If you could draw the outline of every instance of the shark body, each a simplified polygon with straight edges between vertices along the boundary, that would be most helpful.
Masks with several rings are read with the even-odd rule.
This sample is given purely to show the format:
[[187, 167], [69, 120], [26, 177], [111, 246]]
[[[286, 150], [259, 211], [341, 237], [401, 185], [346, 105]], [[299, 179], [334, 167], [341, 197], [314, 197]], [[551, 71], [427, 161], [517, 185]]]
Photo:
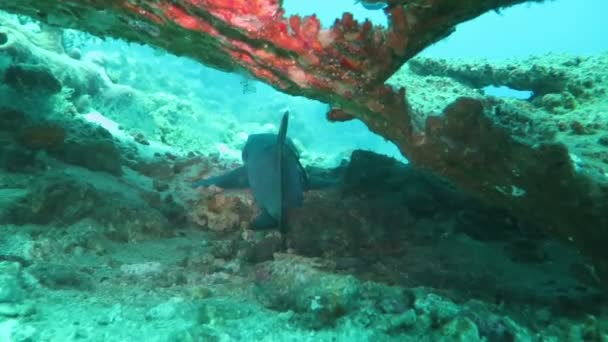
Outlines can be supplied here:
[[262, 211], [252, 222], [250, 228], [256, 230], [269, 229], [278, 227], [281, 232], [285, 233], [286, 218], [285, 214], [288, 209], [302, 206], [304, 192], [308, 186], [308, 181], [306, 173], [299, 160], [299, 155], [292, 141], [287, 136], [288, 114], [284, 113], [282, 120], [279, 134], [256, 134], [250, 135], [242, 151], [243, 166], [216, 177], [207, 178], [193, 183], [192, 187], [197, 187], [214, 185], [224, 188], [250, 188], [256, 203]]

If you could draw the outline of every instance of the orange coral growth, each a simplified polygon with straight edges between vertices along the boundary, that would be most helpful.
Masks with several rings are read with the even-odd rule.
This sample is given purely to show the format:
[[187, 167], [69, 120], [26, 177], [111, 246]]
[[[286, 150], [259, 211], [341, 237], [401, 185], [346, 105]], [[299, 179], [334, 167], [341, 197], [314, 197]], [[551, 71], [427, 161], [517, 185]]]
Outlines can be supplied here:
[[329, 121], [336, 122], [342, 122], [351, 120], [355, 118], [355, 117], [351, 115], [346, 113], [344, 110], [337, 108], [332, 108], [331, 110], [327, 112], [326, 116]]
[[230, 231], [245, 228], [252, 219], [254, 215], [254, 210], [253, 201], [246, 196], [227, 195], [222, 192], [215, 192], [209, 193], [203, 192], [204, 196], [193, 206], [194, 210], [191, 216], [193, 222], [198, 225], [214, 231]]
[[66, 137], [66, 133], [62, 126], [51, 124], [38, 124], [23, 128], [19, 131], [18, 138], [19, 142], [31, 149], [52, 149], [60, 146], [64, 141]]
[[397, 56], [401, 56], [405, 55], [407, 47], [408, 42], [407, 35], [408, 29], [408, 25], [404, 8], [400, 6], [396, 6], [390, 10], [391, 16], [390, 16], [392, 25], [391, 26], [391, 30], [388, 34], [388, 44], [393, 50]]

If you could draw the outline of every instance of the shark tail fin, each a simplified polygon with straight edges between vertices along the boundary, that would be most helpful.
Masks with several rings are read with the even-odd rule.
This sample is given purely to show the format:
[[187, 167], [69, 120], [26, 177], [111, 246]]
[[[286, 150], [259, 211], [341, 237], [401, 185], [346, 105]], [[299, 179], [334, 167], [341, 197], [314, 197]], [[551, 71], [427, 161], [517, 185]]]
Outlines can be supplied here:
[[284, 201], [284, 178], [285, 180], [284, 171], [285, 143], [287, 132], [289, 112], [287, 110], [283, 115], [278, 135], [277, 147], [277, 151], [278, 155], [277, 158], [279, 177], [279, 192], [278, 190], [280, 204], [278, 221], [279, 229], [282, 235], [283, 243], [284, 247], [286, 247], [285, 237], [286, 233], [285, 220], [285, 214], [283, 205]]

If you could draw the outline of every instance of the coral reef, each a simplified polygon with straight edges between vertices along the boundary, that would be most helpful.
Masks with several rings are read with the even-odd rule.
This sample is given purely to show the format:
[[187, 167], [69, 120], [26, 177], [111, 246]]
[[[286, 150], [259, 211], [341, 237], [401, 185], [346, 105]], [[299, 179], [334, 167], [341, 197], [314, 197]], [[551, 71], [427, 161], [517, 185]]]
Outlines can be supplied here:
[[19, 64], [21, 65], [13, 65], [6, 69], [4, 75], [4, 82], [14, 88], [19, 90], [30, 89], [35, 89], [44, 92], [57, 93], [61, 90], [62, 86], [60, 82], [50, 71], [43, 67], [35, 65]]
[[[308, 169], [311, 173], [342, 184], [337, 188], [308, 192], [305, 206], [290, 213], [291, 230], [288, 238], [292, 253], [307, 255], [277, 254], [281, 245], [275, 234], [245, 231], [242, 224], [252, 217], [255, 209], [247, 191], [207, 189], [201, 194], [184, 185], [204, 174], [215, 173], [235, 166], [217, 157], [154, 152], [153, 145], [139, 145], [128, 136], [117, 137], [100, 127], [75, 116], [53, 122], [67, 137], [57, 146], [45, 131], [24, 140], [17, 127], [46, 127], [47, 121], [16, 110], [5, 110], [0, 135], [16, 151], [34, 155], [29, 168], [14, 168], [0, 177], [0, 254], [1, 281], [0, 312], [2, 334], [33, 339], [62, 339], [75, 334], [91, 339], [110, 333], [109, 340], [135, 340], [149, 334], [148, 327], [163, 325], [153, 333], [163, 341], [206, 338], [255, 339], [271, 336], [277, 340], [310, 336], [320, 340], [381, 340], [386, 341], [456, 339], [525, 338], [534, 335], [552, 338], [605, 335], [602, 307], [605, 303], [587, 259], [499, 209], [492, 208], [458, 192], [443, 180], [389, 158], [362, 151], [354, 152], [349, 162], [333, 170]], [[113, 141], [122, 173], [110, 173], [65, 157], [60, 151], [66, 140]], [[83, 153], [94, 159], [95, 147], [84, 144]], [[520, 316], [522, 302], [533, 307]], [[525, 280], [509, 276], [514, 273], [526, 275]], [[575, 318], [562, 318], [562, 312]]]
[[[55, 111], [50, 113], [26, 112], [13, 108], [0, 108], [0, 135], [3, 145], [0, 155], [2, 169], [10, 172], [10, 176], [3, 177], [2, 188], [2, 208], [0, 212], [1, 224], [74, 225], [88, 218], [106, 226], [102, 234], [111, 239], [126, 241], [138, 239], [144, 235], [170, 235], [169, 227], [184, 221], [186, 216], [183, 207], [169, 195], [161, 195], [159, 191], [166, 191], [167, 187], [149, 185], [147, 189], [137, 187], [133, 194], [126, 184], [138, 182], [122, 171], [127, 168], [127, 173], [135, 172], [130, 169], [150, 162], [138, 155], [134, 140], [127, 136], [115, 136], [98, 124], [89, 122], [83, 117], [59, 113], [63, 108], [50, 107]], [[43, 91], [28, 95], [40, 97], [40, 102], [57, 95]], [[126, 177], [125, 184], [108, 186], [107, 182], [115, 177]], [[49, 58], [46, 65], [56, 67], [55, 59]], [[20, 89], [19, 91], [28, 93], [36, 90]], [[32, 178], [24, 181], [22, 174]], [[77, 71], [86, 74], [88, 69]], [[106, 176], [95, 176], [100, 172]], [[12, 105], [19, 108], [20, 103]]]
[[[460, 184], [475, 189], [475, 193], [485, 194], [485, 200], [499, 204], [517, 202], [510, 205], [511, 210], [524, 216], [546, 223], [551, 231], [568, 230], [560, 234], [564, 239], [570, 238], [587, 252], [601, 260], [606, 260], [605, 250], [602, 246], [608, 237], [606, 231], [595, 228], [608, 226], [608, 219], [605, 215], [607, 202], [603, 200], [608, 194], [608, 189], [601, 178], [597, 183], [577, 172], [566, 147], [557, 143], [545, 143], [534, 145], [528, 145], [514, 140], [503, 130], [495, 126], [488, 117], [484, 116], [481, 102], [471, 99], [463, 98], [446, 108], [441, 117], [428, 117], [426, 125], [427, 140], [420, 144], [421, 149], [413, 157], [424, 165], [443, 169], [450, 179], [458, 179]], [[486, 177], [492, 174], [492, 180], [488, 183], [478, 183], [482, 174]], [[555, 197], [560, 199], [551, 202], [546, 199]], [[467, 129], [476, 126], [475, 130]]]
[[[91, 170], [104, 171], [118, 176], [122, 174], [122, 157], [117, 143], [109, 132], [102, 127], [83, 124], [80, 125], [76, 124], [70, 127], [70, 136], [61, 147], [51, 153], [56, 157], [68, 163], [81, 166]], [[95, 153], [88, 153], [95, 150]]]
[[19, 142], [28, 148], [33, 150], [42, 149], [51, 150], [56, 148], [63, 144], [66, 136], [66, 132], [61, 126], [50, 124], [38, 124], [24, 127], [19, 131], [18, 138]]
[[[573, 219], [585, 219], [604, 203], [589, 203], [579, 196], [576, 182], [552, 187], [558, 177], [568, 181], [592, 173], [589, 154], [573, 170], [562, 147], [544, 144], [531, 151], [525, 143], [507, 136], [509, 120], [525, 105], [482, 96], [476, 88], [462, 87], [465, 97], [448, 106], [442, 116], [422, 114], [412, 124], [427, 132], [420, 144], [428, 154], [414, 156], [425, 163], [407, 165], [370, 152], [356, 151], [341, 165], [331, 170], [308, 167], [308, 172], [338, 185], [306, 193], [305, 206], [289, 213], [288, 251], [283, 250], [276, 232], [254, 232], [243, 228], [256, 211], [248, 191], [207, 188], [201, 192], [189, 188], [190, 181], [235, 167], [231, 155], [185, 153], [158, 141], [190, 143], [188, 132], [171, 129], [195, 119], [176, 119], [179, 113], [193, 114], [185, 100], [170, 106], [173, 96], [143, 96], [139, 89], [112, 83], [94, 83], [95, 87], [74, 98], [63, 90], [55, 94], [34, 88], [0, 85], [13, 98], [38, 98], [47, 108], [16, 103], [0, 110], [0, 340], [200, 341], [212, 340], [417, 341], [606, 340], [608, 336], [606, 295], [591, 259], [569, 242], [558, 241], [553, 235], [570, 236], [597, 259], [602, 233], [579, 224], [577, 232], [563, 230], [557, 235], [513, 214], [520, 207], [504, 208], [500, 197], [494, 204], [460, 192], [456, 186], [420, 167], [428, 164], [473, 187], [490, 174], [501, 176], [491, 182], [522, 205], [530, 205], [522, 190], [566, 197], [566, 208], [543, 206], [570, 216], [569, 205], [582, 209]], [[21, 42], [40, 58], [42, 68], [52, 73], [64, 88], [73, 83], [61, 76], [64, 57], [73, 65], [94, 64], [92, 68], [103, 75], [102, 65], [91, 62], [92, 54], [77, 60], [64, 54], [51, 38], [42, 52], [29, 37]], [[84, 113], [103, 101], [118, 112], [140, 107], [159, 109], [151, 117], [131, 113], [141, 135], [126, 132], [100, 113]], [[587, 138], [600, 145], [603, 138], [584, 120], [576, 130], [555, 133], [558, 138]], [[457, 90], [457, 82], [434, 76], [435, 87], [449, 86]], [[232, 127], [227, 134], [237, 147], [243, 127]], [[0, 60], [0, 70], [31, 63]], [[145, 127], [155, 119], [164, 130], [157, 135]], [[528, 173], [524, 180], [504, 176], [514, 170]], [[336, 109], [335, 118], [346, 119], [353, 113]], [[483, 109], [482, 105], [508, 115], [499, 118]], [[504, 178], [517, 181], [512, 188], [498, 181]], [[73, 1], [39, 6], [76, 6]], [[155, 30], [140, 23], [130, 22], [140, 29]], [[77, 79], [90, 71], [73, 70]], [[108, 11], [93, 12], [107, 20]], [[566, 120], [568, 113], [551, 115]], [[579, 99], [577, 109], [589, 103]], [[66, 110], [67, 105], [86, 109]], [[450, 94], [441, 101], [453, 102]]]
[[[58, 32], [49, 33], [44, 24], [29, 24], [41, 26], [39, 30], [30, 30], [7, 14], [0, 14], [0, 33], [4, 39], [0, 47], [0, 51], [6, 52], [0, 62], [0, 75], [3, 81], [0, 103], [6, 116], [10, 110], [24, 112], [29, 116], [50, 121], [81, 114], [105, 120], [110, 119], [121, 122], [121, 129], [140, 142], [153, 139], [175, 146], [208, 150], [214, 135], [201, 139], [198, 133], [209, 124], [208, 119], [201, 119], [204, 112], [195, 105], [186, 100], [165, 92], [149, 92], [144, 89], [136, 89], [128, 85], [116, 83], [110, 76], [121, 67], [132, 63], [123, 56], [92, 51], [85, 54], [78, 60], [68, 57], [62, 49], [51, 48], [46, 42], [54, 39]], [[89, 158], [79, 146], [97, 144], [91, 147], [106, 151], [109, 160], [102, 167], [109, 172], [119, 172], [115, 158], [116, 153], [107, 138], [95, 143], [102, 137], [93, 131], [88, 139], [83, 133], [78, 142], [71, 138], [71, 132], [66, 132], [63, 150], [86, 164], [92, 164], [83, 159]], [[34, 139], [33, 133], [38, 135], [37, 139], [51, 139], [52, 133], [59, 142], [60, 134], [49, 129], [35, 131], [29, 127], [28, 139]], [[43, 122], [40, 127], [50, 128], [51, 122]], [[54, 110], [59, 106], [63, 107], [61, 111]], [[22, 100], [15, 103], [14, 98]]]
[[[588, 56], [579, 56], [552, 54], [542, 56], [536, 56], [521, 60], [490, 61], [484, 60], [448, 60], [419, 57], [408, 62], [409, 69], [417, 75], [426, 76], [433, 76], [452, 79], [468, 87], [475, 89], [481, 89], [487, 86], [504, 86], [512, 89], [533, 92], [529, 103], [539, 109], [543, 109], [552, 114], [568, 116], [578, 116], [577, 108], [596, 102], [606, 95], [606, 79], [595, 71], [606, 64], [606, 55]], [[525, 112], [525, 107], [519, 110]]]
[[[553, 141], [561, 143], [568, 147], [569, 152], [581, 159], [575, 166], [590, 175], [592, 179], [601, 181], [604, 177], [608, 155], [602, 154], [598, 147], [601, 143], [604, 132], [606, 117], [602, 109], [605, 105], [608, 80], [598, 71], [608, 66], [608, 54], [593, 56], [549, 55], [533, 57], [526, 60], [500, 61], [474, 61], [434, 60], [426, 58], [416, 58], [408, 63], [410, 71], [428, 78], [432, 77], [443, 80], [456, 80], [459, 85], [451, 92], [465, 94], [482, 91], [483, 87], [491, 85], [508, 87], [512, 89], [532, 91], [532, 97], [526, 101], [511, 99], [492, 98], [486, 101], [492, 120], [513, 135], [532, 144], [548, 141]], [[399, 73], [395, 77], [395, 82], [405, 83], [405, 80], [398, 81]], [[482, 98], [478, 92], [477, 98]]]
[[[328, 118], [338, 120], [359, 118], [373, 131], [394, 142], [409, 160], [449, 178], [460, 187], [488, 201], [513, 210], [516, 214], [544, 222], [565, 239], [572, 238], [608, 270], [608, 257], [602, 247], [606, 234], [589, 228], [572, 236], [571, 226], [608, 227], [604, 214], [607, 194], [605, 176], [597, 178], [574, 172], [567, 148], [551, 143], [541, 148], [513, 139], [486, 118], [490, 115], [480, 102], [461, 100], [447, 108], [444, 114], [453, 118], [419, 118], [420, 113], [412, 111], [403, 88], [397, 91], [383, 84], [403, 63], [427, 46], [452, 33], [454, 25], [490, 10], [522, 2], [518, 0], [488, 1], [393, 1], [387, 10], [391, 25], [385, 30], [374, 27], [368, 22], [359, 23], [347, 13], [329, 29], [322, 29], [315, 17], [284, 17], [280, 1], [236, 1], [226, 5], [223, 1], [128, 2], [118, 6], [87, 1], [37, 2], [20, 0], [3, 2], [2, 9], [31, 16], [53, 24], [80, 28], [101, 35], [110, 35], [161, 47], [175, 53], [190, 56], [208, 65], [228, 71], [245, 71], [285, 92], [317, 99], [332, 105]], [[571, 87], [566, 75], [550, 68], [542, 68], [543, 80], [510, 75], [512, 85], [529, 87], [544, 95], [546, 106], [554, 106], [555, 101], [567, 103], [569, 98], [555, 98], [552, 92]], [[548, 180], [559, 180], [559, 184], [544, 179], [543, 174], [550, 170], [554, 176]], [[584, 134], [585, 128], [577, 123], [572, 126], [574, 131]], [[466, 117], [467, 126], [454, 122]], [[498, 71], [489, 77], [504, 78]], [[504, 148], [490, 148], [490, 143]], [[547, 189], [559, 189], [549, 194]]]
[[214, 231], [232, 231], [244, 229], [254, 217], [253, 200], [250, 196], [246, 197], [226, 194], [216, 188], [209, 190], [205, 189], [201, 190], [202, 196], [194, 205], [194, 210], [192, 214], [193, 221], [201, 226]]
[[[535, 56], [528, 59], [506, 62], [471, 60], [462, 61], [426, 58], [422, 57], [413, 59], [408, 63], [411, 70], [417, 74], [425, 76], [432, 75], [452, 78], [473, 88], [482, 88], [489, 85], [504, 86], [514, 89], [532, 91], [535, 97], [542, 97], [549, 94], [560, 94], [566, 92], [574, 96], [589, 97], [595, 95], [590, 92], [594, 86], [595, 81], [592, 76], [580, 73], [578, 68], [581, 64], [591, 62], [582, 57], [550, 56]], [[569, 104], [565, 109], [574, 109]]]
[[[606, 99], [604, 95], [608, 80], [597, 71], [608, 63], [606, 55], [587, 57], [576, 57], [565, 55], [546, 55], [523, 61], [510, 61], [491, 63], [484, 61], [436, 61], [424, 58], [413, 59], [409, 64], [410, 71], [436, 82], [458, 82], [451, 91], [454, 96], [469, 94], [479, 101], [460, 100], [448, 106], [442, 116], [429, 115], [426, 119], [427, 137], [450, 137], [451, 144], [430, 139], [427, 147], [434, 151], [421, 156], [423, 165], [434, 165], [445, 173], [462, 172], [448, 177], [463, 182], [468, 177], [479, 173], [494, 174], [495, 178], [489, 183], [495, 187], [494, 195], [486, 189], [486, 199], [498, 204], [503, 201], [491, 199], [501, 192], [513, 200], [509, 207], [515, 212], [524, 210], [523, 216], [543, 222], [558, 236], [571, 241], [596, 258], [599, 268], [606, 268], [606, 254], [602, 246], [608, 237], [605, 229], [599, 228], [608, 226], [605, 213], [608, 193], [607, 156], [600, 142], [607, 118], [604, 110]], [[534, 90], [534, 96], [528, 100], [507, 99], [482, 96], [483, 87], [491, 84], [508, 86], [521, 90]], [[402, 70], [390, 80], [400, 85], [413, 78], [408, 75], [409, 70]], [[547, 96], [556, 99], [555, 105], [547, 107]], [[470, 186], [478, 181], [471, 179]], [[464, 144], [457, 148], [457, 141]], [[518, 189], [525, 191], [518, 196]], [[477, 193], [485, 191], [478, 188]]]
[[46, 49], [36, 44], [43, 34], [35, 35], [14, 24], [3, 15], [0, 19], [0, 36], [4, 38], [0, 45], [0, 49], [8, 60], [2, 62], [11, 64], [3, 71], [5, 83], [19, 91], [28, 90], [42, 92], [58, 93], [64, 86], [73, 89], [73, 96], [77, 97], [86, 94], [92, 94], [111, 86], [111, 82], [98, 66], [91, 63], [76, 63], [71, 59], [66, 59], [64, 55], [58, 54], [54, 51]]
[[[311, 257], [277, 253], [281, 241], [271, 234], [255, 234], [234, 224], [233, 217], [253, 216], [253, 206], [245, 191], [223, 192], [212, 189], [202, 195], [184, 186], [193, 175], [220, 171], [227, 166], [216, 158], [159, 154], [149, 160], [132, 157], [121, 176], [78, 168], [50, 157], [36, 156], [37, 167], [31, 171], [6, 173], [0, 178], [1, 210], [0, 261], [0, 329], [13, 338], [62, 339], [74, 335], [111, 340], [136, 340], [153, 333], [159, 340], [174, 341], [209, 339], [285, 339], [405, 341], [450, 339], [471, 340], [583, 337], [600, 339], [606, 335], [604, 302], [587, 261], [569, 246], [561, 244], [501, 211], [487, 206], [454, 190], [449, 184], [412, 167], [369, 152], [356, 151], [349, 163], [334, 170], [310, 170], [343, 180], [338, 188], [309, 192], [304, 207], [290, 214], [292, 229], [288, 237], [293, 252]], [[182, 203], [191, 212], [217, 212], [217, 203], [223, 204], [214, 225], [171, 219], [176, 210], [162, 207], [171, 202]], [[167, 201], [169, 191], [176, 199]]]

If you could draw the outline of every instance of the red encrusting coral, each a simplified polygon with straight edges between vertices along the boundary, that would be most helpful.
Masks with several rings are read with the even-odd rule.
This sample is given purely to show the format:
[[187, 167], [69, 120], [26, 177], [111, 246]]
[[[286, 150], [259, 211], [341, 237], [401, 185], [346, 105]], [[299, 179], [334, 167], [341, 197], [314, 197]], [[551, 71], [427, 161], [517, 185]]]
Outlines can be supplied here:
[[408, 41], [407, 36], [408, 24], [406, 14], [402, 7], [396, 7], [390, 10], [392, 22], [393, 24], [387, 38], [388, 43], [397, 56], [401, 56], [405, 55], [407, 47]]
[[[405, 11], [402, 6], [394, 6], [388, 13], [391, 25], [388, 29], [373, 26], [369, 20], [359, 24], [351, 13], [346, 13], [328, 29], [324, 29], [316, 15], [302, 17], [295, 15], [286, 18], [278, 0], [188, 0], [180, 3], [163, 2], [153, 5], [167, 20], [188, 30], [197, 31], [215, 37], [220, 48], [236, 62], [240, 68], [258, 78], [280, 89], [316, 92], [323, 91], [336, 94], [349, 103], [340, 106], [340, 115], [328, 113], [328, 118], [358, 117], [364, 119], [371, 129], [384, 135], [386, 129], [384, 123], [390, 120], [386, 115], [394, 116], [401, 112], [398, 123], [408, 123], [406, 100], [402, 99], [395, 101], [395, 97], [403, 95], [384, 85], [382, 81], [392, 74], [400, 64], [395, 61], [403, 58], [408, 40], [408, 29]], [[125, 1], [125, 7], [142, 15], [141, 10]], [[207, 16], [199, 15], [206, 12]]]

